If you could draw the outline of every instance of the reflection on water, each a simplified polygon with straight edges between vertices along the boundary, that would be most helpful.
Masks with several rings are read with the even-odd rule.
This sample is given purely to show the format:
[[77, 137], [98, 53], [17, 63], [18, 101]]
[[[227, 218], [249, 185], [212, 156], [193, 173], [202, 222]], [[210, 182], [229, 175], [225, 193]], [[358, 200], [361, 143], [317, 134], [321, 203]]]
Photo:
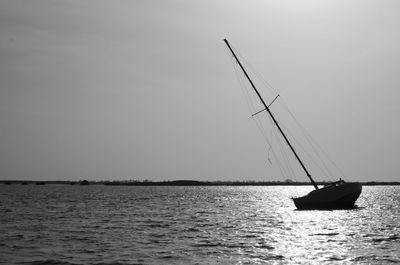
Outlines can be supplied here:
[[346, 264], [379, 264], [400, 262], [400, 187], [365, 187], [357, 203], [359, 208], [352, 210], [318, 211], [297, 211], [289, 197], [304, 195], [311, 187], [134, 187], [48, 185], [42, 186], [0, 185], [0, 263], [9, 264], [113, 264], [271, 264], [315, 263], [341, 261]]

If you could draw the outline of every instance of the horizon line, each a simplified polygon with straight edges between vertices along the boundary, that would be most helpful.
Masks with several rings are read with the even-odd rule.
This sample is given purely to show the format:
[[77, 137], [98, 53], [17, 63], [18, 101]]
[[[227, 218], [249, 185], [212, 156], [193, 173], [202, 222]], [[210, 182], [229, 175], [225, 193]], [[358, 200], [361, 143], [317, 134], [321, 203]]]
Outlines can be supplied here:
[[[97, 185], [124, 186], [224, 186], [280, 186], [302, 186], [313, 185], [309, 182], [305, 181], [294, 181], [290, 180], [280, 181], [261, 181], [247, 180], [241, 181], [219, 180], [209, 181], [187, 180], [165, 180], [161, 181], [143, 180], [83, 180], [52, 180], [48, 181], [42, 180], [0, 180], [0, 183], [4, 185], [19, 184], [27, 185], [30, 184], [67, 184], [90, 185], [88, 184]], [[366, 186], [383, 185], [400, 185], [400, 181], [348, 181], [348, 183], [359, 183]], [[331, 183], [333, 181], [316, 181], [317, 185], [323, 185]]]

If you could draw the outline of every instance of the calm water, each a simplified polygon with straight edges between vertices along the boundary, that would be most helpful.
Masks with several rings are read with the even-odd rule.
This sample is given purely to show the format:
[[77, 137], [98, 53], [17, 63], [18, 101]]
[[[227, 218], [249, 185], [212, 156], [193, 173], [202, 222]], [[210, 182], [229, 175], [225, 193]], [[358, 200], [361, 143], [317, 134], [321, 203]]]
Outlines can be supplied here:
[[368, 264], [400, 263], [400, 186], [365, 187], [357, 203], [359, 209], [328, 211], [297, 211], [289, 197], [307, 193], [311, 187], [128, 187], [49, 185], [42, 186], [0, 185], [0, 264], [7, 264], [275, 264], [323, 263]]

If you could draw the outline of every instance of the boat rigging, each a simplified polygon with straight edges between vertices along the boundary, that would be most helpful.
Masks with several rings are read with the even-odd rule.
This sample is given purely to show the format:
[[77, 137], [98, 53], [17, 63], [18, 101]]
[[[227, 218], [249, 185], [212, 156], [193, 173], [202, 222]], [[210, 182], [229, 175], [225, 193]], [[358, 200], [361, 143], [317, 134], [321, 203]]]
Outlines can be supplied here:
[[254, 116], [264, 111], [266, 111], [276, 126], [298, 162], [313, 186], [316, 189], [305, 196], [297, 198], [293, 198], [294, 203], [298, 209], [326, 209], [349, 208], [354, 207], [354, 204], [361, 192], [361, 184], [357, 183], [346, 183], [341, 179], [328, 185], [327, 185], [320, 189], [314, 180], [287, 137], [269, 108], [274, 101], [280, 96], [278, 95], [273, 99], [271, 103], [267, 105], [251, 79], [228, 42], [225, 38], [224, 41], [225, 43], [243, 72], [248, 81], [263, 105], [265, 108], [251, 115]]

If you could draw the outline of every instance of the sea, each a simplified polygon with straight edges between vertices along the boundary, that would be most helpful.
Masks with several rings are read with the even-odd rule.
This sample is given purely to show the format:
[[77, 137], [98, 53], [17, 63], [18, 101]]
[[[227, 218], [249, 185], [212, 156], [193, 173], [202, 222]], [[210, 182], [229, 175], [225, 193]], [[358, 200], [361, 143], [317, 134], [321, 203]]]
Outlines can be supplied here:
[[400, 186], [365, 186], [354, 210], [296, 210], [291, 198], [307, 194], [313, 188], [306, 186], [107, 186], [99, 185], [79, 186], [47, 184], [48, 185], [0, 185], [0, 264], [31, 264], [38, 265], [59, 264], [66, 265], [89, 264], [103, 265], [112, 264], [378, 264], [400, 263]]

